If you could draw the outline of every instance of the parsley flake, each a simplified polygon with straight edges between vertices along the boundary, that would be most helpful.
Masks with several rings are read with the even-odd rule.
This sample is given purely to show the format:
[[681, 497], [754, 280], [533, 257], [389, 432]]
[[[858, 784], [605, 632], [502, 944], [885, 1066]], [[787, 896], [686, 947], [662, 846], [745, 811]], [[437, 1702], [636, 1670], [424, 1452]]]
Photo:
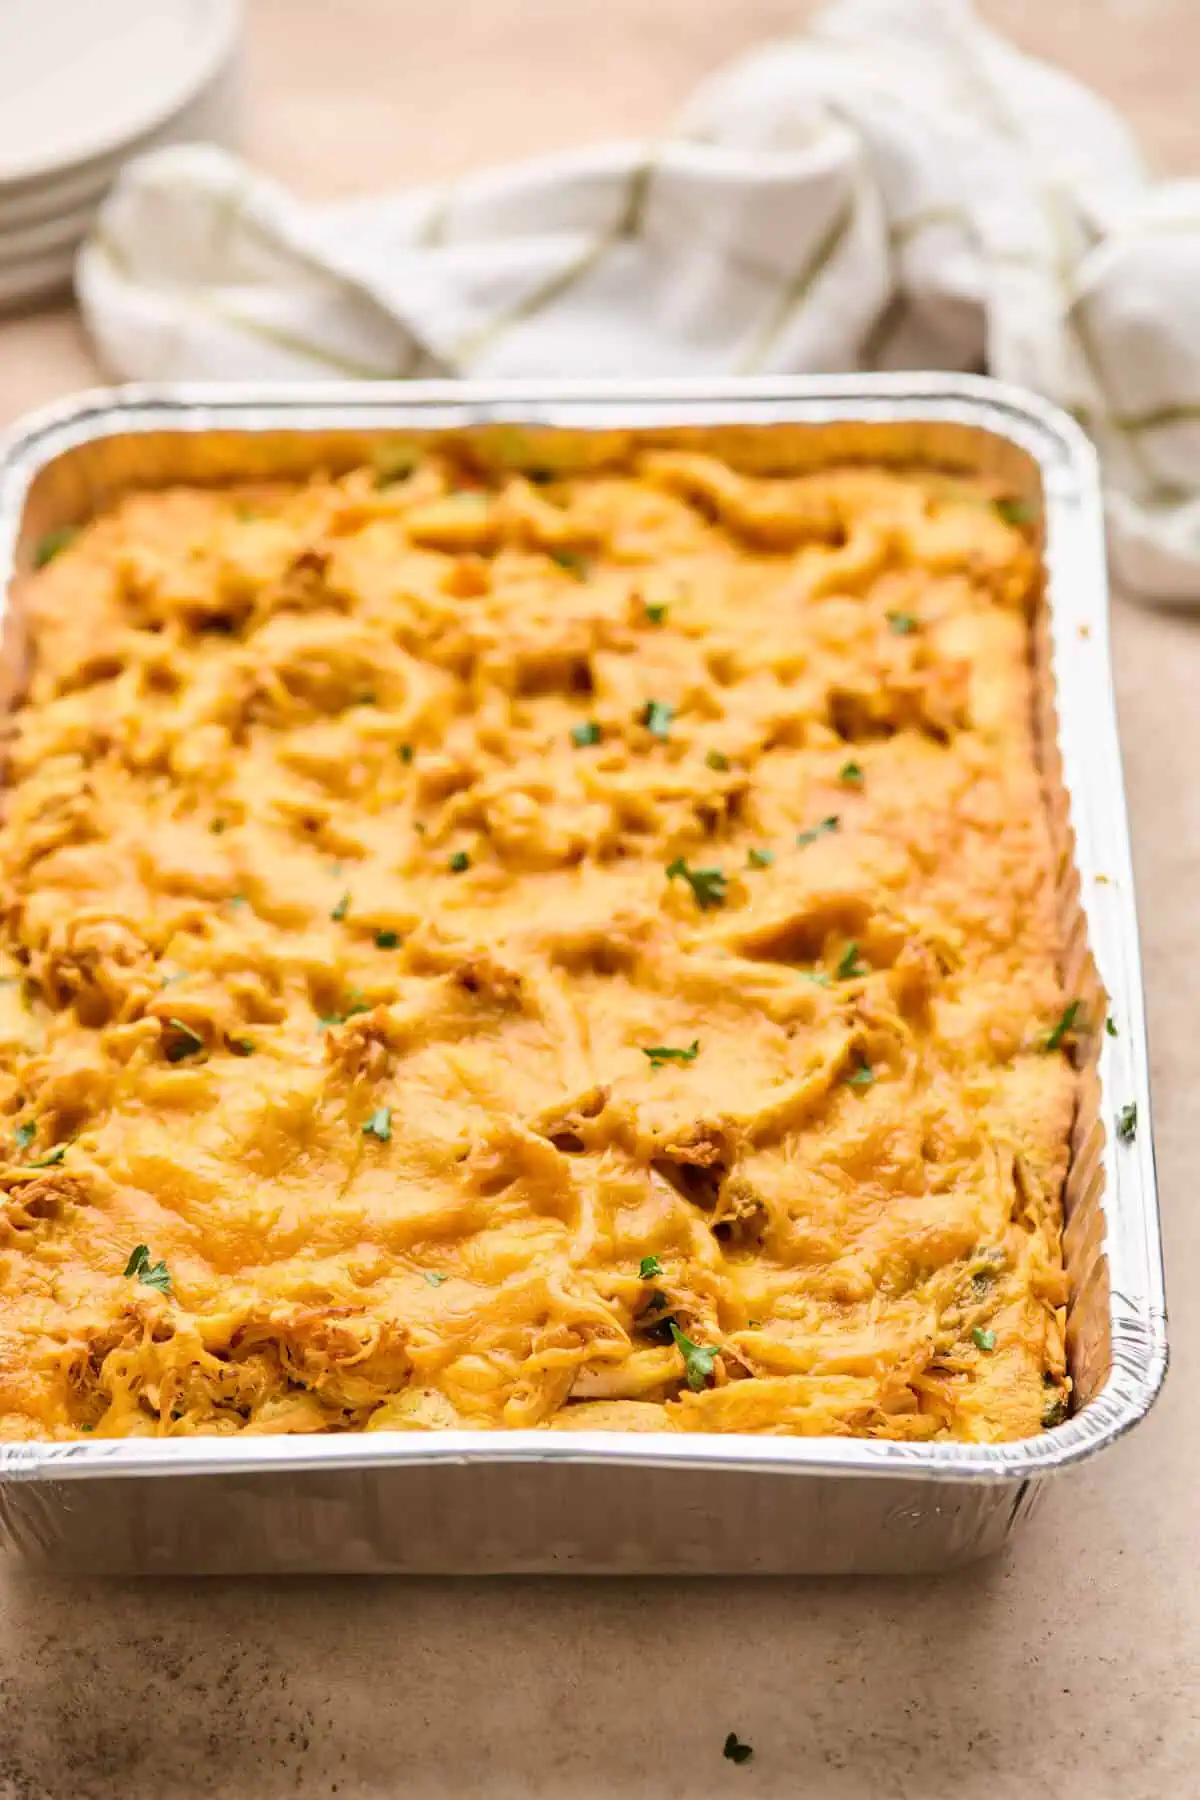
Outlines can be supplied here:
[[672, 1320], [670, 1324], [671, 1337], [683, 1357], [688, 1386], [695, 1392], [703, 1391], [711, 1378], [720, 1347], [698, 1345], [688, 1338]]
[[818, 825], [803, 831], [797, 834], [796, 842], [799, 847], [806, 847], [814, 842], [823, 835], [839, 831], [840, 825], [840, 818], [834, 814], [822, 820]]
[[1119, 1031], [1112, 1017], [1108, 1016], [1106, 1019], [1106, 1032], [1109, 1037], [1116, 1039], [1119, 1035]]
[[705, 763], [711, 769], [718, 772], [725, 772], [729, 770], [730, 766], [729, 758], [722, 752], [711, 748], [705, 755]]
[[748, 852], [747, 859], [747, 867], [760, 870], [770, 867], [774, 860], [774, 852], [769, 849], [751, 847]]
[[651, 1255], [640, 1260], [639, 1275], [642, 1280], [648, 1280], [662, 1274], [662, 1265], [657, 1256]]
[[36, 1125], [32, 1122], [24, 1122], [16, 1128], [15, 1137], [18, 1148], [22, 1150], [27, 1149], [32, 1142], [36, 1134]]
[[204, 1051], [205, 1045], [204, 1038], [179, 1018], [172, 1017], [167, 1020], [168, 1027], [177, 1034], [176, 1039], [167, 1046], [166, 1053], [168, 1061], [176, 1063]]
[[648, 622], [653, 625], [660, 625], [665, 621], [669, 609], [666, 603], [659, 603], [655, 604], [646, 604], [645, 609], [645, 615]]
[[848, 760], [841, 768], [839, 772], [839, 779], [844, 785], [861, 786], [864, 780], [864, 774], [860, 765], [855, 760]]
[[918, 621], [915, 615], [905, 612], [891, 611], [886, 614], [887, 621], [890, 629], [896, 635], [910, 635], [916, 632], [918, 628]]
[[1067, 1005], [1056, 1024], [1044, 1039], [1043, 1048], [1045, 1052], [1053, 1052], [1061, 1047], [1066, 1037], [1075, 1030], [1082, 1010], [1082, 1001], [1076, 998]]
[[149, 1247], [143, 1243], [136, 1246], [123, 1271], [125, 1278], [135, 1277], [142, 1284], [152, 1287], [165, 1295], [170, 1291], [171, 1278], [165, 1261], [151, 1263]]
[[553, 561], [581, 582], [586, 581], [591, 566], [589, 560], [578, 552], [567, 549], [552, 549], [548, 553]]
[[697, 1058], [700, 1040], [696, 1039], [687, 1048], [678, 1048], [666, 1046], [643, 1047], [642, 1052], [650, 1061], [652, 1067], [657, 1068], [669, 1062], [690, 1063]]
[[343, 922], [347, 916], [351, 901], [350, 891], [346, 891], [329, 914], [331, 920], [335, 922]]
[[35, 1169], [50, 1167], [60, 1163], [65, 1155], [67, 1144], [63, 1142], [53, 1147], [45, 1156], [28, 1162], [25, 1167]]
[[1000, 497], [993, 502], [994, 509], [1005, 522], [1011, 525], [1021, 525], [1035, 522], [1039, 516], [1039, 508], [1035, 502], [1012, 497]]
[[671, 725], [675, 715], [675, 709], [673, 705], [655, 700], [648, 700], [635, 716], [636, 721], [642, 724], [657, 738], [665, 741], [669, 736]]
[[869, 1087], [874, 1082], [874, 1073], [869, 1064], [863, 1062], [846, 1078], [847, 1084], [854, 1087], [863, 1088]]
[[723, 1757], [737, 1765], [744, 1765], [754, 1754], [752, 1746], [739, 1740], [735, 1732], [730, 1731], [725, 1739], [723, 1749]]
[[78, 534], [78, 526], [62, 526], [46, 532], [36, 543], [32, 552], [32, 562], [35, 569], [42, 569], [71, 544]]
[[1137, 1106], [1135, 1102], [1131, 1102], [1121, 1108], [1116, 1120], [1116, 1130], [1119, 1140], [1124, 1143], [1129, 1143], [1135, 1140], [1137, 1125]]
[[466, 851], [458, 851], [451, 855], [448, 862], [448, 867], [451, 873], [460, 873], [466, 871], [470, 865], [470, 857]]
[[399, 934], [391, 930], [377, 930], [374, 939], [376, 947], [385, 950], [393, 949], [397, 947], [400, 941]]
[[1041, 1422], [1044, 1429], [1052, 1428], [1063, 1423], [1067, 1416], [1068, 1407], [1066, 1397], [1060, 1395], [1043, 1411]]
[[407, 764], [411, 764], [414, 756], [414, 747], [409, 743], [403, 743], [398, 746], [397, 753], [402, 763]]
[[247, 1057], [255, 1053], [255, 1046], [252, 1040], [243, 1037], [229, 1039], [229, 1047], [232, 1053], [240, 1057]]
[[449, 1277], [444, 1273], [439, 1271], [424, 1271], [423, 1276], [424, 1280], [432, 1287], [437, 1288], [444, 1284]]
[[847, 946], [837, 966], [836, 975], [837, 980], [847, 980], [859, 977], [867, 973], [866, 967], [859, 961], [859, 948], [857, 942], [851, 941]]
[[679, 878], [687, 882], [700, 909], [707, 910], [721, 907], [726, 901], [728, 879], [719, 868], [690, 868], [685, 859], [681, 856], [668, 865], [665, 872], [668, 880]]
[[371, 1117], [362, 1128], [363, 1135], [372, 1135], [382, 1142], [388, 1142], [392, 1136], [391, 1125], [392, 1114], [390, 1107], [381, 1107], [375, 1111]]
[[972, 1328], [971, 1337], [976, 1346], [981, 1352], [990, 1353], [996, 1349], [997, 1337], [995, 1331], [976, 1326]]
[[602, 729], [598, 722], [591, 720], [572, 727], [570, 734], [573, 743], [578, 749], [594, 745], [600, 742], [602, 737]]
[[342, 1012], [319, 1016], [317, 1028], [319, 1032], [331, 1027], [343, 1024], [355, 1015], [370, 1012], [371, 1006], [360, 989], [350, 989], [348, 996], [349, 1003]]

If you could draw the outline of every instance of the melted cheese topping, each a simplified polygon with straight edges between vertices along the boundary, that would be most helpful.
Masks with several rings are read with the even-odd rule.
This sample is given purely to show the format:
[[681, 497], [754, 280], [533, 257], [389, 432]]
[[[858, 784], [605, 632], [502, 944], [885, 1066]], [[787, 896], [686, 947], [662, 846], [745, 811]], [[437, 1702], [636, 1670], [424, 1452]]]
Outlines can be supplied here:
[[1011, 1440], [1055, 1421], [1065, 1402], [1060, 1204], [1073, 1106], [1047, 822], [1032, 745], [1028, 615], [1038, 567], [1032, 546], [979, 488], [926, 474], [847, 468], [790, 479], [749, 478], [708, 457], [661, 449], [560, 479], [488, 476], [445, 447], [392, 483], [362, 471], [305, 485], [134, 495], [86, 529], [27, 584], [32, 686], [12, 725], [3, 863], [0, 1433], [12, 1437], [539, 1426]]

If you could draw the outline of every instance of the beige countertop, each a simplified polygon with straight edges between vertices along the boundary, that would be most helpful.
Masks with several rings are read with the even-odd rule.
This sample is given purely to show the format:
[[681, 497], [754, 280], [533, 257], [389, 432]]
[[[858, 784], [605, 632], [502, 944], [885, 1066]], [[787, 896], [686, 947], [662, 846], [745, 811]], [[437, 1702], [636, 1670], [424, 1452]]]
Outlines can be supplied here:
[[[1200, 894], [1200, 807], [1187, 801], [1200, 747], [1200, 622], [1116, 603], [1117, 681], [1140, 892], [1172, 1319], [1173, 1371], [1164, 1401], [1134, 1439], [1054, 1485], [1009, 1556], [936, 1581], [474, 1582], [345, 1579], [71, 1584], [6, 1569], [0, 1577], [0, 1800], [132, 1800], [137, 1797], [489, 1796], [488, 1800], [738, 1794], [777, 1800], [1172, 1800], [1200, 1789], [1200, 1583], [1196, 1582], [1198, 1442], [1189, 1438], [1190, 1386], [1200, 1378], [1200, 1324], [1190, 1318], [1189, 1275], [1200, 1277], [1200, 1226], [1187, 1212], [1187, 1143], [1200, 1129], [1200, 1055], [1193, 889]], [[705, 71], [806, 10], [783, 0], [423, 0], [249, 0], [246, 147], [261, 164], [315, 198], [404, 183], [558, 145], [654, 128]], [[1163, 169], [1200, 172], [1200, 114], [1193, 103], [1200, 25], [1196, 0], [985, 0], [984, 12], [1028, 48], [1055, 57], [1122, 105]], [[67, 310], [0, 324], [0, 419], [98, 378], [72, 314]], [[729, 1728], [756, 1747], [754, 1761], [738, 1769], [720, 1755]]]

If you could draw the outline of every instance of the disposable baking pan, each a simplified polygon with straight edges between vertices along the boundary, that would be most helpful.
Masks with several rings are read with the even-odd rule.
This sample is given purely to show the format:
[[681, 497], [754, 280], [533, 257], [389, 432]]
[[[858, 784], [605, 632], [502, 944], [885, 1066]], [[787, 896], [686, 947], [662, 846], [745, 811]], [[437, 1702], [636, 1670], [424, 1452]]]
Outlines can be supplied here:
[[[38, 535], [84, 518], [127, 488], [184, 480], [210, 482], [347, 467], [385, 451], [389, 440], [455, 431], [497, 436], [536, 462], [549, 449], [579, 461], [624, 435], [718, 449], [760, 469], [791, 470], [854, 458], [938, 466], [1000, 479], [1040, 518], [1045, 577], [1032, 639], [1040, 752], [1056, 845], [1065, 948], [1064, 984], [1085, 1009], [1080, 1098], [1065, 1198], [1073, 1416], [1031, 1440], [995, 1445], [806, 1437], [515, 1431], [115, 1440], [0, 1444], [0, 1531], [10, 1547], [34, 1562], [90, 1571], [737, 1572], [930, 1571], [1000, 1549], [1033, 1506], [1046, 1477], [1110, 1444], [1146, 1414], [1166, 1373], [1165, 1310], [1135, 903], [1110, 672], [1106, 580], [1097, 468], [1089, 443], [1068, 417], [1031, 395], [977, 378], [927, 375], [639, 385], [354, 384], [303, 387], [133, 388], [91, 394], [38, 414], [10, 434], [0, 466], [0, 574], [7, 595], [8, 705], [20, 694], [20, 585]], [[1123, 1143], [1113, 1127], [1118, 1110], [1136, 1104], [1137, 1137]]]

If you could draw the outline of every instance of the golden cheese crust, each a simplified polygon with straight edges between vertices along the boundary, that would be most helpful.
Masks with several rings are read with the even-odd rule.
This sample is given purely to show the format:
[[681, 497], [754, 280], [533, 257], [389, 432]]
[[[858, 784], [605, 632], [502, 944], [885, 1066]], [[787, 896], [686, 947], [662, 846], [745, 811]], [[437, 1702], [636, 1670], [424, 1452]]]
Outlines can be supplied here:
[[0, 985], [0, 1435], [13, 1438], [543, 1426], [1005, 1440], [1038, 1432], [1065, 1408], [1060, 1204], [1074, 1100], [1048, 826], [1032, 740], [1029, 615], [1039, 567], [1032, 544], [983, 487], [928, 473], [845, 467], [789, 479], [748, 476], [707, 455], [651, 448], [587, 473], [490, 474], [451, 441], [393, 480], [368, 469], [304, 484], [134, 494], [86, 528], [26, 583], [32, 680], [10, 728]]

